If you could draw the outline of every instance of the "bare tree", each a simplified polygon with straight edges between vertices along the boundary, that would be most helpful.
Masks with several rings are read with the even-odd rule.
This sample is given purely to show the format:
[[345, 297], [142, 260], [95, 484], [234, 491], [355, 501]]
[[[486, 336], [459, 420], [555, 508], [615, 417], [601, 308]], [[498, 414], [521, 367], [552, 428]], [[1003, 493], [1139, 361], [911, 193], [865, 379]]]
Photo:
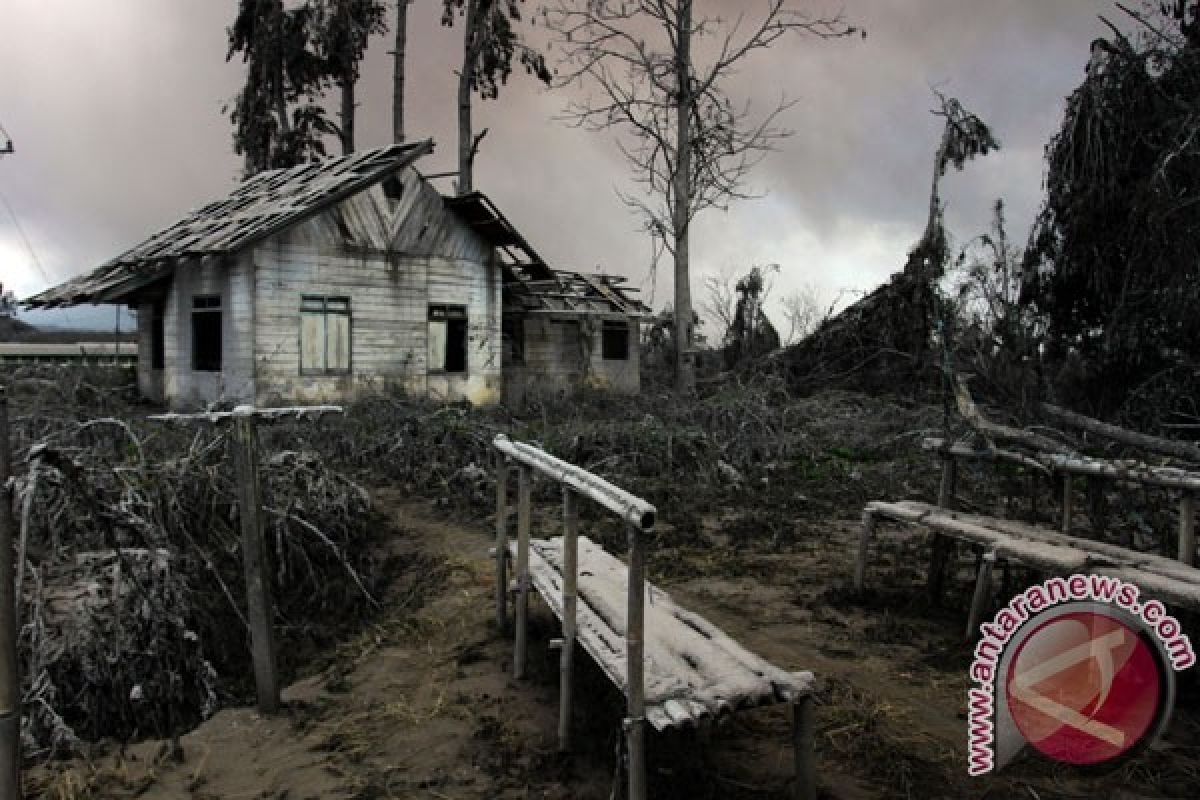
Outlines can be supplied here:
[[[753, 118], [747, 106], [736, 106], [724, 89], [725, 82], [747, 58], [791, 33], [810, 34], [826, 40], [858, 32], [840, 16], [811, 15], [792, 7], [790, 0], [763, 0], [761, 14], [753, 24], [740, 13], [733, 22], [693, 14], [694, 0], [555, 0], [545, 12], [546, 24], [558, 37], [563, 55], [561, 83], [592, 92], [568, 107], [567, 116], [575, 125], [592, 130], [618, 129], [627, 135], [620, 145], [646, 195], [623, 199], [642, 217], [659, 250], [669, 251], [674, 258], [676, 390], [687, 392], [694, 388], [693, 317], [690, 283], [689, 226], [697, 212], [749, 196], [743, 185], [750, 171], [788, 132], [777, 125], [779, 115], [792, 105], [784, 99], [763, 116]], [[702, 44], [702, 54], [693, 52], [693, 38]]]
[[723, 269], [718, 272], [705, 273], [703, 280], [704, 298], [699, 305], [699, 310], [702, 317], [702, 325], [707, 322], [713, 325], [713, 341], [720, 342], [732, 326], [737, 304], [737, 296], [735, 288], [737, 278], [730, 269]]
[[782, 314], [787, 326], [787, 333], [782, 342], [785, 346], [789, 346], [805, 338], [816, 330], [823, 321], [831, 316], [833, 304], [826, 305], [823, 301], [820, 293], [811, 283], [793, 291], [781, 299]]

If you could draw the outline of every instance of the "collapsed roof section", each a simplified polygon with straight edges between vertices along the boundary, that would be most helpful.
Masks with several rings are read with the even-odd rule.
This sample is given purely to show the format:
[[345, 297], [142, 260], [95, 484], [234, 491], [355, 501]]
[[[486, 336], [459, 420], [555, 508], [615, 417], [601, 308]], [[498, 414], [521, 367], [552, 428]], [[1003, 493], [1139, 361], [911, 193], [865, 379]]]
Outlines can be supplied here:
[[541, 257], [490, 200], [480, 192], [473, 192], [463, 196], [444, 198], [445, 206], [455, 214], [501, 254], [504, 266], [510, 271], [519, 268], [537, 279], [548, 280], [553, 277], [553, 272]]
[[226, 255], [245, 248], [305, 220], [407, 166], [434, 149], [430, 139], [417, 142], [393, 145], [288, 168], [262, 172], [241, 183], [227, 198], [204, 206], [91, 272], [27, 299], [25, 305], [35, 308], [113, 302], [168, 275], [178, 260]]
[[544, 314], [563, 316], [592, 315], [649, 316], [650, 308], [632, 295], [639, 289], [625, 285], [626, 278], [619, 276], [547, 269], [543, 272], [517, 268], [506, 270], [504, 290], [504, 312], [523, 315]]

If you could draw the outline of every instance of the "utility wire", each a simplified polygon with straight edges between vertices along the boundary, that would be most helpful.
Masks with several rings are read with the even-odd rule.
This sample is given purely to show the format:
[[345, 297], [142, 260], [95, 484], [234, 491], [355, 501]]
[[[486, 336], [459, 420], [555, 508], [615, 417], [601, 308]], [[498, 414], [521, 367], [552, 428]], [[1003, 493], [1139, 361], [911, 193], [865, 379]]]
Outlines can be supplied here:
[[[26, 233], [20, 220], [4, 192], [0, 188], [0, 202], [7, 211], [34, 265], [38, 272], [48, 285], [52, 286], [53, 282], [44, 268], [38, 255]], [[62, 309], [63, 318], [69, 326], [73, 326], [74, 321], [66, 309]]]
[[52, 283], [51, 279], [42, 265], [41, 261], [31, 243], [19, 219], [5, 194], [0, 189], [0, 201], [4, 206], [12, 220], [16, 229], [32, 260], [34, 265], [41, 276], [48, 284]]

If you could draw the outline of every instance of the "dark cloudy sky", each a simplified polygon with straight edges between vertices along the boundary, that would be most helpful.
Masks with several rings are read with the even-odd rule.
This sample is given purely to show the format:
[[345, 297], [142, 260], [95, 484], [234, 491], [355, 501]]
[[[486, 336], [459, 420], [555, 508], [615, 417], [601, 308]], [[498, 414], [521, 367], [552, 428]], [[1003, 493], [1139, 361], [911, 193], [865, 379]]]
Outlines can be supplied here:
[[[707, 272], [740, 271], [755, 263], [779, 263], [776, 296], [809, 284], [831, 299], [841, 288], [869, 289], [900, 267], [924, 224], [933, 154], [940, 131], [930, 86], [956, 96], [992, 126], [1004, 148], [947, 179], [948, 225], [959, 242], [986, 229], [995, 198], [1007, 201], [1011, 226], [1022, 238], [1040, 200], [1043, 147], [1060, 122], [1064, 99], [1081, 81], [1091, 39], [1106, 33], [1098, 14], [1117, 20], [1121, 14], [1106, 0], [844, 0], [844, 15], [870, 32], [866, 40], [785, 39], [747, 63], [729, 89], [732, 96], [767, 106], [784, 94], [799, 101], [784, 121], [796, 133], [759, 167], [751, 182], [765, 197], [740, 203], [728, 213], [708, 212], [694, 224], [694, 284]], [[0, 122], [12, 137], [16, 153], [0, 158], [0, 189], [29, 237], [36, 263], [6, 208], [0, 203], [0, 282], [23, 296], [93, 267], [234, 186], [239, 169], [222, 106], [238, 91], [243, 65], [225, 62], [226, 32], [236, 4], [233, 0], [4, 0], [0, 5]], [[475, 179], [552, 264], [627, 274], [661, 307], [671, 290], [664, 273], [653, 287], [648, 277], [649, 243], [616, 195], [629, 174], [611, 139], [570, 128], [554, 120], [566, 98], [515, 75], [499, 100], [480, 104], [476, 124], [488, 127]], [[428, 173], [454, 169], [454, 63], [462, 32], [439, 26], [441, 0], [416, 0], [410, 11], [407, 114], [410, 137], [434, 137], [438, 150], [420, 166]], [[381, 36], [371, 47], [360, 88], [359, 145], [366, 148], [390, 141], [390, 40]], [[764, 0], [701, 0], [702, 9], [755, 15]]]

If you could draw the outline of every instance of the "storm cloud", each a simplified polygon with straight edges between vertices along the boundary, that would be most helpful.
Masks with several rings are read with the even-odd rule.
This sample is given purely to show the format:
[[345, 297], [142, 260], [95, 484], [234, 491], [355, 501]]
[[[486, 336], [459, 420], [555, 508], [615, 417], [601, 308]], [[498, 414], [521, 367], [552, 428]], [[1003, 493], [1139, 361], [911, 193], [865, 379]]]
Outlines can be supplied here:
[[[729, 86], [730, 95], [764, 110], [784, 95], [798, 101], [782, 122], [795, 133], [755, 171], [750, 186], [765, 196], [698, 218], [693, 246], [694, 274], [742, 270], [755, 263], [779, 263], [778, 297], [797, 285], [816, 285], [830, 298], [839, 288], [870, 289], [900, 267], [924, 225], [934, 151], [940, 134], [931, 87], [955, 96], [992, 126], [1004, 148], [947, 179], [948, 227], [960, 243], [986, 229], [994, 200], [1004, 197], [1015, 236], [1023, 236], [1040, 202], [1043, 148], [1061, 120], [1064, 99], [1082, 80], [1090, 40], [1107, 32], [1097, 15], [1120, 16], [1110, 3], [1093, 0], [846, 0], [844, 15], [867, 30], [868, 38], [827, 41], [792, 36], [747, 62]], [[6, 0], [0, 15], [0, 122], [12, 136], [16, 153], [0, 158], [0, 189], [20, 219], [42, 267], [36, 266], [7, 211], [0, 207], [0, 282], [23, 296], [91, 268], [234, 186], [240, 169], [224, 108], [240, 87], [242, 64], [226, 62], [226, 33], [236, 3], [210, 0]], [[658, 306], [670, 298], [669, 268], [649, 281], [650, 243], [616, 194], [630, 188], [629, 173], [611, 137], [573, 129], [557, 120], [566, 98], [515, 74], [497, 100], [477, 104], [476, 125], [488, 128], [474, 179], [553, 265], [628, 274]], [[410, 138], [433, 137], [439, 147], [420, 167], [427, 173], [454, 170], [454, 70], [461, 51], [461, 29], [440, 26], [441, 2], [417, 0], [410, 10], [407, 121]], [[391, 37], [377, 37], [363, 66], [358, 146], [385, 145], [391, 136]], [[760, 0], [707, 0], [700, 8], [726, 16], [758, 13]]]

